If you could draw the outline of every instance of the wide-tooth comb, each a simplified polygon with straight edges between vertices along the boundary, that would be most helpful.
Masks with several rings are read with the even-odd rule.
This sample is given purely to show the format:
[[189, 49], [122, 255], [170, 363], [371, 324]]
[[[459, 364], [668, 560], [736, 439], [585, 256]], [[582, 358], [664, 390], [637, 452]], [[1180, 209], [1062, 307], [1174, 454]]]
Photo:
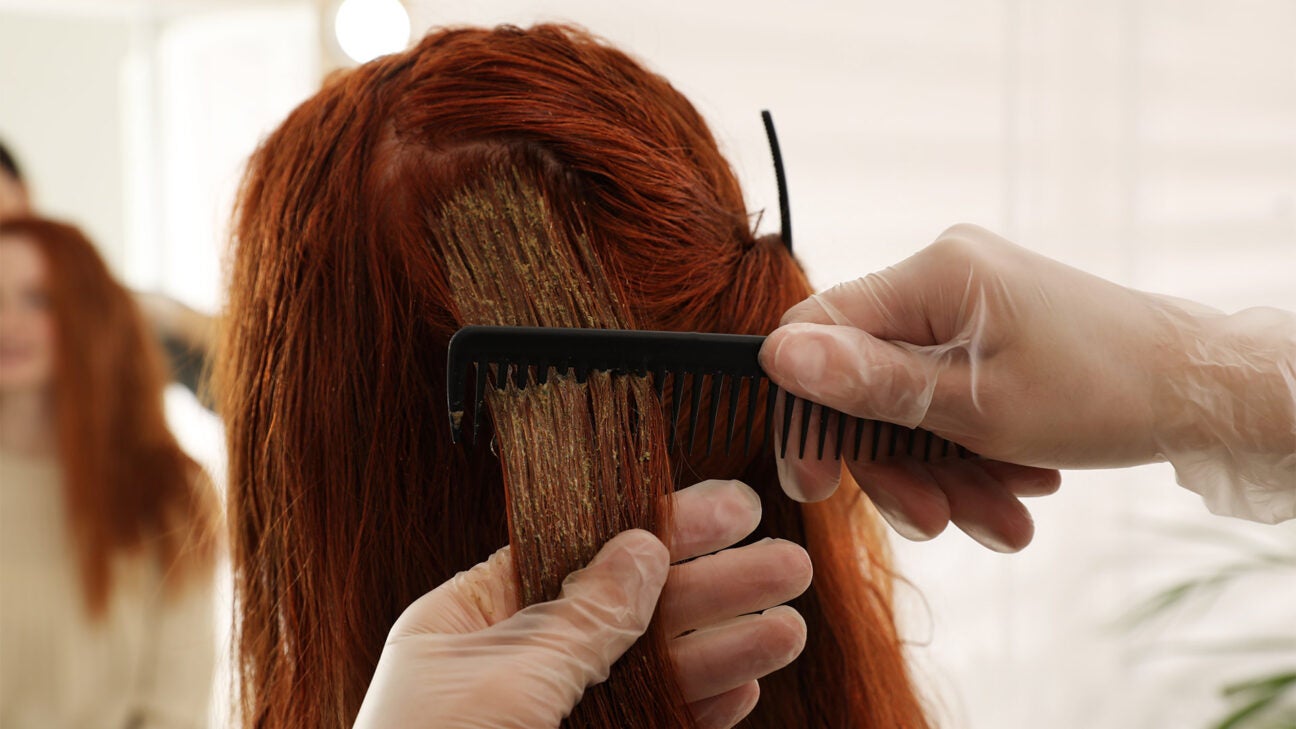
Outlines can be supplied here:
[[[473, 414], [469, 442], [476, 443], [483, 419], [485, 389], [491, 380], [498, 389], [511, 382], [518, 388], [542, 384], [555, 372], [583, 383], [593, 371], [652, 378], [656, 394], [663, 396], [668, 379], [671, 385], [668, 417], [670, 446], [691, 454], [696, 446], [704, 389], [709, 389], [704, 438], [706, 454], [712, 453], [722, 406], [727, 404], [722, 446], [727, 454], [732, 448], [744, 390], [747, 414], [765, 411], [765, 428], [753, 438], [752, 417], [747, 417], [742, 432], [744, 454], [772, 434], [778, 389], [759, 365], [758, 356], [764, 336], [656, 331], [522, 327], [469, 326], [459, 330], [449, 342], [447, 368], [447, 401], [453, 441], [461, 441], [469, 373], [474, 373]], [[901, 455], [927, 460], [945, 457], [972, 457], [963, 447], [925, 431], [850, 416], [785, 392], [781, 426], [781, 455], [786, 456], [795, 416], [800, 426], [796, 454], [804, 459], [811, 430], [817, 430], [813, 457], [838, 459], [845, 453], [856, 460], [875, 460]], [[687, 389], [690, 408], [685, 435], [677, 432]]]

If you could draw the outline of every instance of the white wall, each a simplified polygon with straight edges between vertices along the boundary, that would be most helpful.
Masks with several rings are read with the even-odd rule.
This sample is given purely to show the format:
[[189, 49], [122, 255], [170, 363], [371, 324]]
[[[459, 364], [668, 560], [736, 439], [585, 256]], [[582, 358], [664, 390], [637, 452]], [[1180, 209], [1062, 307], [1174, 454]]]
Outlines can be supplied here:
[[32, 13], [5, 13], [0, 9], [0, 136], [18, 158], [30, 183], [36, 203], [50, 215], [79, 223], [101, 246], [108, 260], [117, 268], [123, 263], [125, 239], [124, 157], [121, 144], [124, 112], [119, 72], [131, 45], [131, 24], [122, 18], [83, 18]]

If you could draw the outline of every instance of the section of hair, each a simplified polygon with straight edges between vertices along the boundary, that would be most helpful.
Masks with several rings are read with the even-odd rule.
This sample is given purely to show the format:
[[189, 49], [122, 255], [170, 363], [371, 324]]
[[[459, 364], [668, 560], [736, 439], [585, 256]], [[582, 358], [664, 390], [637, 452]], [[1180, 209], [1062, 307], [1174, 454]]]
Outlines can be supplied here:
[[[567, 373], [554, 372], [544, 385], [516, 388], [517, 367], [494, 372], [494, 381], [507, 386], [487, 390], [508, 501], [509, 535], [521, 603], [527, 605], [556, 598], [567, 575], [583, 567], [610, 538], [627, 529], [643, 528], [665, 536], [670, 521], [662, 506], [674, 486], [667, 454], [661, 405], [645, 380], [599, 373], [582, 385]], [[451, 289], [464, 324], [625, 328], [631, 326], [580, 226], [576, 209], [563, 210], [566, 225], [558, 225], [536, 182], [519, 167], [485, 164], [480, 182], [455, 196], [440, 214], [437, 239], [446, 261]], [[656, 622], [614, 667], [607, 681], [590, 689], [566, 723], [574, 727], [642, 726], [646, 729], [691, 726], [660, 626]], [[521, 372], [523, 378], [540, 376], [538, 372]]]
[[0, 234], [31, 242], [47, 260], [49, 296], [56, 328], [54, 390], [59, 461], [62, 466], [67, 516], [79, 561], [87, 611], [94, 617], [102, 614], [113, 591], [113, 559], [125, 553], [156, 557], [173, 596], [188, 577], [209, 576], [219, 538], [218, 506], [211, 485], [201, 468], [181, 450], [165, 422], [162, 398], [166, 380], [162, 355], [128, 292], [113, 277], [90, 241], [74, 226], [37, 218], [20, 218], [0, 222]]
[[[585, 566], [604, 543], [627, 528], [644, 528], [663, 534], [671, 522], [663, 510], [663, 498], [674, 489], [664, 446], [664, 424], [655, 395], [643, 381], [601, 373], [580, 386], [569, 378], [559, 378], [545, 385], [521, 390], [511, 387], [490, 397], [509, 502], [510, 542], [523, 605], [557, 598], [566, 575]], [[677, 681], [661, 625], [654, 620], [647, 632], [613, 666], [608, 680], [588, 689], [564, 726], [594, 729], [613, 726], [649, 729], [693, 726]]]
[[463, 189], [454, 192], [444, 207], [433, 215], [433, 240], [444, 257], [452, 300], [462, 324], [603, 328], [629, 328], [629, 316], [606, 277], [590, 243], [576, 205], [569, 205], [555, 214], [547, 198], [572, 200], [561, 180], [525, 179], [539, 176], [545, 161], [523, 148], [484, 154], [475, 161], [474, 178]]
[[[351, 726], [391, 624], [410, 602], [510, 541], [508, 518], [525, 477], [518, 459], [559, 457], [531, 447], [524, 431], [555, 417], [552, 402], [511, 426], [502, 415], [525, 407], [491, 394], [500, 453], [451, 445], [444, 395], [446, 345], [453, 332], [467, 323], [534, 323], [762, 334], [774, 330], [783, 311], [811, 293], [804, 274], [776, 239], [753, 239], [738, 183], [696, 110], [668, 82], [582, 31], [561, 27], [438, 30], [411, 49], [339, 75], [289, 116], [251, 160], [240, 197], [223, 356], [217, 373], [229, 443], [240, 690], [245, 726], [272, 729]], [[794, 603], [810, 627], [807, 647], [799, 661], [762, 682], [762, 698], [749, 727], [920, 727], [925, 722], [904, 666], [890, 612], [888, 555], [872, 514], [848, 481], [829, 505], [805, 508], [781, 495], [769, 450], [675, 457], [668, 490], [709, 477], [741, 477], [762, 495], [766, 516], [753, 539], [776, 535], [808, 545], [817, 573], [811, 591]], [[660, 464], [621, 458], [617, 477], [657, 493]], [[518, 206], [500, 217], [469, 214], [476, 195]], [[626, 437], [650, 433], [633, 387], [625, 410], [638, 418]], [[515, 192], [520, 180], [534, 187], [547, 217], [536, 222], [528, 197]], [[620, 399], [589, 414], [619, 419]], [[542, 596], [546, 574], [525, 576]], [[643, 716], [610, 725], [645, 726]], [[595, 402], [582, 390], [571, 402]]]

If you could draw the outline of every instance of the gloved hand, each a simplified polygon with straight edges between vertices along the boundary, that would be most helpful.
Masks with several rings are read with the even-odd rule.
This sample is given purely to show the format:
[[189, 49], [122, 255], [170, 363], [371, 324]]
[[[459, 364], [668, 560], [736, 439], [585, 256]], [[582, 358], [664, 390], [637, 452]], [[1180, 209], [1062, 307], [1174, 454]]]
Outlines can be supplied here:
[[735, 481], [708, 481], [674, 493], [674, 521], [668, 547], [647, 531], [631, 530], [611, 539], [585, 568], [569, 576], [558, 599], [518, 610], [508, 547], [412, 603], [393, 626], [356, 722], [355, 729], [556, 729], [589, 686], [607, 679], [609, 668], [646, 629], [661, 595], [660, 619], [673, 639], [671, 651], [683, 690], [700, 727], [722, 729], [733, 726], [751, 711], [760, 695], [757, 679], [790, 663], [804, 647], [806, 625], [795, 609], [779, 605], [805, 591], [812, 577], [809, 557], [799, 545], [774, 539], [711, 554], [741, 540], [759, 524], [761, 509], [756, 493]]
[[[914, 539], [931, 538], [951, 521], [988, 547], [1011, 552], [1029, 543], [1034, 527], [1018, 497], [1052, 493], [1060, 484], [1056, 468], [1111, 467], [1170, 460], [1181, 484], [1202, 494], [1213, 511], [1269, 522], [1296, 517], [1296, 316], [1273, 309], [1250, 309], [1231, 316], [1192, 303], [1128, 289], [1028, 251], [976, 226], [960, 225], [947, 230], [933, 245], [895, 266], [814, 296], [789, 310], [760, 353], [762, 364], [776, 383], [794, 393], [854, 415], [927, 429], [984, 456], [979, 460], [923, 464], [907, 458], [883, 464], [848, 462], [849, 471], [899, 533]], [[788, 459], [779, 463], [785, 489], [793, 498], [810, 501], [826, 498], [836, 487], [841, 472], [836, 462]]]

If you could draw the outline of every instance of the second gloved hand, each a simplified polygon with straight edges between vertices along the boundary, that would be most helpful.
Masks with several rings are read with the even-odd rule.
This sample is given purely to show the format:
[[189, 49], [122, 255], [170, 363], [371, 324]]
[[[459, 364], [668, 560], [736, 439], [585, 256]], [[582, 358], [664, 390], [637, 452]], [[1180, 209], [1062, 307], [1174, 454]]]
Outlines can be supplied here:
[[[1268, 522], [1291, 517], [1296, 509], [1296, 320], [1288, 313], [1258, 308], [1228, 316], [1199, 305], [1126, 288], [1026, 250], [974, 225], [949, 228], [934, 244], [896, 266], [816, 295], [788, 311], [762, 351], [762, 363], [776, 382], [793, 393], [858, 416], [927, 429], [984, 456], [972, 461], [848, 463], [851, 473], [898, 531], [913, 538], [930, 538], [952, 520], [980, 542], [1004, 552], [1022, 548], [1034, 533], [1030, 518], [1017, 497], [1051, 493], [1058, 485], [1057, 468], [1111, 467], [1171, 460], [1182, 484], [1202, 493], [1213, 510]], [[817, 501], [833, 491], [840, 473], [835, 463], [781, 462], [784, 485], [794, 497]]]

